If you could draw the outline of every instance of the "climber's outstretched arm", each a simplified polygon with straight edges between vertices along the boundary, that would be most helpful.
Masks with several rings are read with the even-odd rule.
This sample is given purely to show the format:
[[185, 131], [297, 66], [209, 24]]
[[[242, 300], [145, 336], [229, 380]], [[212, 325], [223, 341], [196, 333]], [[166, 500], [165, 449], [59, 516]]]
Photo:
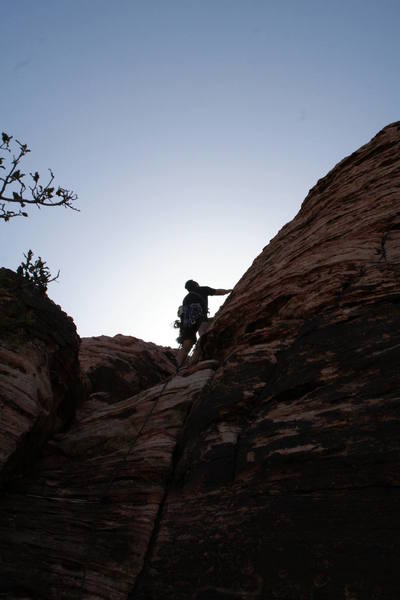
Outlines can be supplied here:
[[227, 289], [229, 290], [223, 289], [216, 289], [215, 294], [216, 295], [225, 295], [233, 291], [231, 290], [233, 289]]

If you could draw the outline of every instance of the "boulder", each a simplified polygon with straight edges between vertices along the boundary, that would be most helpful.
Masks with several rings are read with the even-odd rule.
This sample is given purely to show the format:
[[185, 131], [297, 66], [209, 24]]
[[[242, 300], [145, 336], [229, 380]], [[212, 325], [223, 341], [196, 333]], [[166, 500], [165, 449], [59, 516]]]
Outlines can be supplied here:
[[118, 334], [113, 337], [105, 336], [82, 338], [79, 357], [82, 371], [89, 393], [97, 393], [107, 394], [112, 402], [127, 398], [158, 383], [174, 373], [177, 367], [175, 357], [177, 351], [170, 348], [159, 346], [153, 343], [145, 342], [135, 337]]

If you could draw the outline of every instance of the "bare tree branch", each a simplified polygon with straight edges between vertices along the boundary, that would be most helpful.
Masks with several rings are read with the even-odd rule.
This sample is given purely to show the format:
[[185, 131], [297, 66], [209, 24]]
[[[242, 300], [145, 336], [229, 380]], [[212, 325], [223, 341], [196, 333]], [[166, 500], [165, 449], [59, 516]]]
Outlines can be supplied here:
[[[19, 216], [28, 217], [28, 212], [21, 210], [28, 205], [35, 205], [39, 208], [46, 207], [62, 206], [78, 211], [79, 209], [72, 205], [78, 198], [76, 193], [63, 187], [54, 185], [54, 173], [49, 169], [50, 176], [46, 184], [39, 183], [40, 175], [38, 171], [29, 174], [33, 183], [27, 187], [24, 181], [25, 173], [21, 172], [20, 165], [22, 160], [30, 151], [27, 145], [15, 140], [19, 152], [12, 155], [12, 159], [7, 161], [5, 166], [6, 159], [12, 154], [11, 146], [13, 137], [3, 132], [0, 148], [4, 155], [0, 157], [0, 169], [6, 171], [5, 175], [0, 177], [0, 218], [7, 222], [12, 218]], [[20, 204], [19, 210], [9, 208], [9, 204]]]

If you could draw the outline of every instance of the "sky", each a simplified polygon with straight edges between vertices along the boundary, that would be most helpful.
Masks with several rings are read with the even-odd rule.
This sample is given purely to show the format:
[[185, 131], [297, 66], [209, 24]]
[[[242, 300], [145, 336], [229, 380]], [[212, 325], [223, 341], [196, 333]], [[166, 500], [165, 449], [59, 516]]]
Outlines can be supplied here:
[[[73, 318], [81, 337], [121, 333], [175, 348], [177, 332], [171, 325], [184, 295], [187, 278], [217, 288], [232, 288], [273, 236], [295, 216], [310, 188], [338, 162], [372, 138], [384, 126], [399, 119], [400, 97], [400, 4], [399, 0], [92, 0], [1, 0], [0, 68], [2, 87], [0, 98], [0, 130], [27, 144], [31, 150], [22, 166], [24, 172], [54, 170], [57, 183], [78, 193], [77, 212], [62, 208], [33, 209], [28, 217], [0, 223], [0, 265], [15, 270], [30, 247], [60, 278], [49, 286], [48, 295]], [[211, 313], [216, 311], [225, 298], [210, 298]]]

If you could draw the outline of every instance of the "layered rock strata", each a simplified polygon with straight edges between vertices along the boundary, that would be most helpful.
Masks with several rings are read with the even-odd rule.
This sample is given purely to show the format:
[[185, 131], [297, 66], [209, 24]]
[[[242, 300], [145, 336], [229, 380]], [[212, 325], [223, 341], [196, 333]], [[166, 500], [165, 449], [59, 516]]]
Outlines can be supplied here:
[[97, 393], [107, 394], [112, 402], [127, 398], [156, 384], [176, 372], [175, 352], [170, 348], [164, 348], [152, 343], [146, 342], [134, 337], [119, 334], [113, 337], [105, 336], [82, 338], [79, 358], [87, 389], [89, 393]]
[[157, 532], [159, 516], [174, 466], [174, 454], [188, 411], [212, 375], [213, 370], [205, 369], [186, 377], [175, 377], [135, 396], [113, 404], [101, 406], [95, 399], [78, 411], [75, 424], [67, 433], [56, 436], [46, 448], [31, 475], [13, 481], [0, 499], [1, 580], [0, 591], [13, 597], [48, 598], [126, 598], [143, 566], [147, 550]]
[[43, 444], [55, 430], [66, 426], [73, 416], [79, 397], [80, 379], [78, 357], [79, 340], [72, 320], [55, 304], [30, 284], [10, 270], [0, 268], [0, 475], [0, 484], [4, 482], [8, 474], [30, 463]]
[[146, 568], [129, 598], [135, 599], [208, 600], [264, 598], [294, 599], [400, 598], [400, 585], [396, 574], [399, 563], [400, 450], [400, 122], [384, 129], [368, 144], [340, 163], [310, 191], [297, 217], [272, 240], [234, 289], [203, 341], [203, 357], [217, 359], [221, 362], [209, 391], [192, 412], [184, 430], [183, 450], [164, 508], [158, 537], [147, 558]]
[[400, 123], [394, 123], [338, 165], [310, 191], [297, 217], [270, 242], [235, 288], [202, 341], [202, 361], [197, 372], [169, 379], [132, 397], [111, 404], [112, 387], [93, 394], [78, 410], [75, 424], [48, 443], [33, 473], [10, 481], [0, 500], [0, 591], [8, 598], [90, 598], [148, 600], [284, 600], [393, 600], [400, 597], [397, 569], [399, 563], [400, 381]]

